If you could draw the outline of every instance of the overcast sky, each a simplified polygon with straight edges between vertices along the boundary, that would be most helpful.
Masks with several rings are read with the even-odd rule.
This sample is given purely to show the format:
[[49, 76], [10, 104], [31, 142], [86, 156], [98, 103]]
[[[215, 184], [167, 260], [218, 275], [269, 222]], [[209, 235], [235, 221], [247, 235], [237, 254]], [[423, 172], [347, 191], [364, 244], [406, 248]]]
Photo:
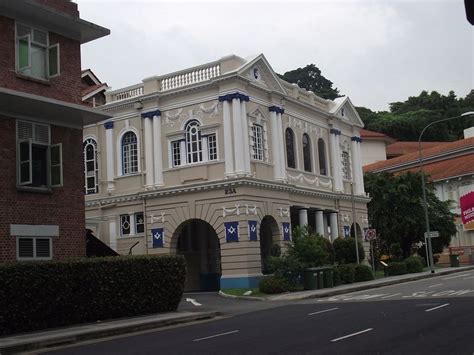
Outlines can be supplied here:
[[404, 100], [409, 96], [417, 95], [423, 90], [435, 90], [444, 94], [453, 89], [458, 96], [465, 96], [474, 86], [474, 27], [467, 23], [463, 0], [405, 0], [351, 1], [273, 2], [265, 1], [217, 2], [180, 1], [174, 2], [152, 1], [77, 0], [82, 18], [111, 29], [111, 35], [82, 46], [82, 66], [93, 70], [100, 79], [116, 89], [141, 82], [143, 78], [167, 73], [212, 61], [232, 53], [244, 57], [263, 53], [276, 72], [280, 73], [315, 63], [343, 94], [348, 95], [356, 106], [365, 106], [374, 110], [386, 110], [389, 102]]

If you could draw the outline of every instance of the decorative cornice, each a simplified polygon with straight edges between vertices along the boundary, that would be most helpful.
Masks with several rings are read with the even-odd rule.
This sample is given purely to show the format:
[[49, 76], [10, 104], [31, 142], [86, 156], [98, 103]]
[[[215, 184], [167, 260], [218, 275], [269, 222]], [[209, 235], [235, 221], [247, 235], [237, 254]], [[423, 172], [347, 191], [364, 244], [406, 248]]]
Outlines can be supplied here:
[[114, 125], [115, 124], [111, 121], [108, 121], [104, 123], [104, 126], [106, 130], [108, 129], [112, 129]]
[[275, 112], [280, 114], [284, 114], [285, 110], [284, 109], [277, 106], [270, 106], [269, 109], [270, 112]]
[[249, 96], [237, 92], [235, 93], [223, 95], [218, 97], [219, 102], [227, 101], [231, 101], [234, 99], [238, 99], [242, 101], [248, 102], [249, 100]]
[[362, 143], [362, 138], [357, 136], [353, 136], [352, 138], [351, 136], [351, 141], [356, 141], [354, 142]]
[[330, 131], [331, 134], [337, 135], [341, 135], [341, 131], [340, 130], [335, 128], [331, 128]]
[[146, 112], [142, 113], [141, 116], [143, 118], [153, 118], [155, 116], [161, 116], [161, 111], [157, 109], [157, 110]]

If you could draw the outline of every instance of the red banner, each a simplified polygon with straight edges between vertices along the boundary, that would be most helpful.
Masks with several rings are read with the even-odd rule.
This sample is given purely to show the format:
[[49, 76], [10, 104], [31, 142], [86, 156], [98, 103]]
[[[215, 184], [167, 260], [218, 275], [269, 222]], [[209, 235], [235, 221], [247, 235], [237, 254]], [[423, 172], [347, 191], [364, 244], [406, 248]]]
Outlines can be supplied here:
[[460, 197], [460, 201], [461, 213], [462, 221], [464, 225], [474, 222], [474, 191], [472, 191]]

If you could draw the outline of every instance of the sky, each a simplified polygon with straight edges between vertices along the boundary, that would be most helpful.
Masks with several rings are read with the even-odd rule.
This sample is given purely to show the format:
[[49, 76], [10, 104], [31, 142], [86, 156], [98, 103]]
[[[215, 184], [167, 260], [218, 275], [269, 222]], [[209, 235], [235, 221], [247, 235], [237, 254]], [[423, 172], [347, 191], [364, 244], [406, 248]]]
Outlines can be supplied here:
[[402, 101], [425, 90], [447, 94], [451, 89], [460, 97], [464, 97], [474, 86], [474, 27], [467, 22], [463, 0], [333, 0], [304, 2], [292, 1], [242, 1], [238, 2], [220, 1], [177, 1], [173, 2], [155, 1], [77, 0], [82, 18], [110, 29], [112, 34], [82, 46], [82, 67], [92, 69], [99, 79], [116, 89], [135, 84], [148, 77], [164, 74], [213, 61], [230, 54], [246, 57], [263, 53], [275, 71], [281, 73], [314, 63], [342, 94], [349, 96], [356, 106], [364, 106], [376, 111], [387, 110], [389, 102]]

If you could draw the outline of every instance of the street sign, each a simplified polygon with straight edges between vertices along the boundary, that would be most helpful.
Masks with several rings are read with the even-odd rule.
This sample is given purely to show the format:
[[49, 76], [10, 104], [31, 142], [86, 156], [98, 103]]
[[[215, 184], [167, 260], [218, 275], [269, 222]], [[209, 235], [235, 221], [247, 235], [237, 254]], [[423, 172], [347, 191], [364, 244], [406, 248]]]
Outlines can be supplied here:
[[366, 234], [366, 239], [369, 241], [375, 240], [376, 238], [376, 230], [374, 229], [367, 229]]
[[431, 231], [428, 237], [428, 233], [426, 232], [424, 233], [424, 237], [427, 238], [435, 238], [439, 237], [439, 232], [437, 231]]

